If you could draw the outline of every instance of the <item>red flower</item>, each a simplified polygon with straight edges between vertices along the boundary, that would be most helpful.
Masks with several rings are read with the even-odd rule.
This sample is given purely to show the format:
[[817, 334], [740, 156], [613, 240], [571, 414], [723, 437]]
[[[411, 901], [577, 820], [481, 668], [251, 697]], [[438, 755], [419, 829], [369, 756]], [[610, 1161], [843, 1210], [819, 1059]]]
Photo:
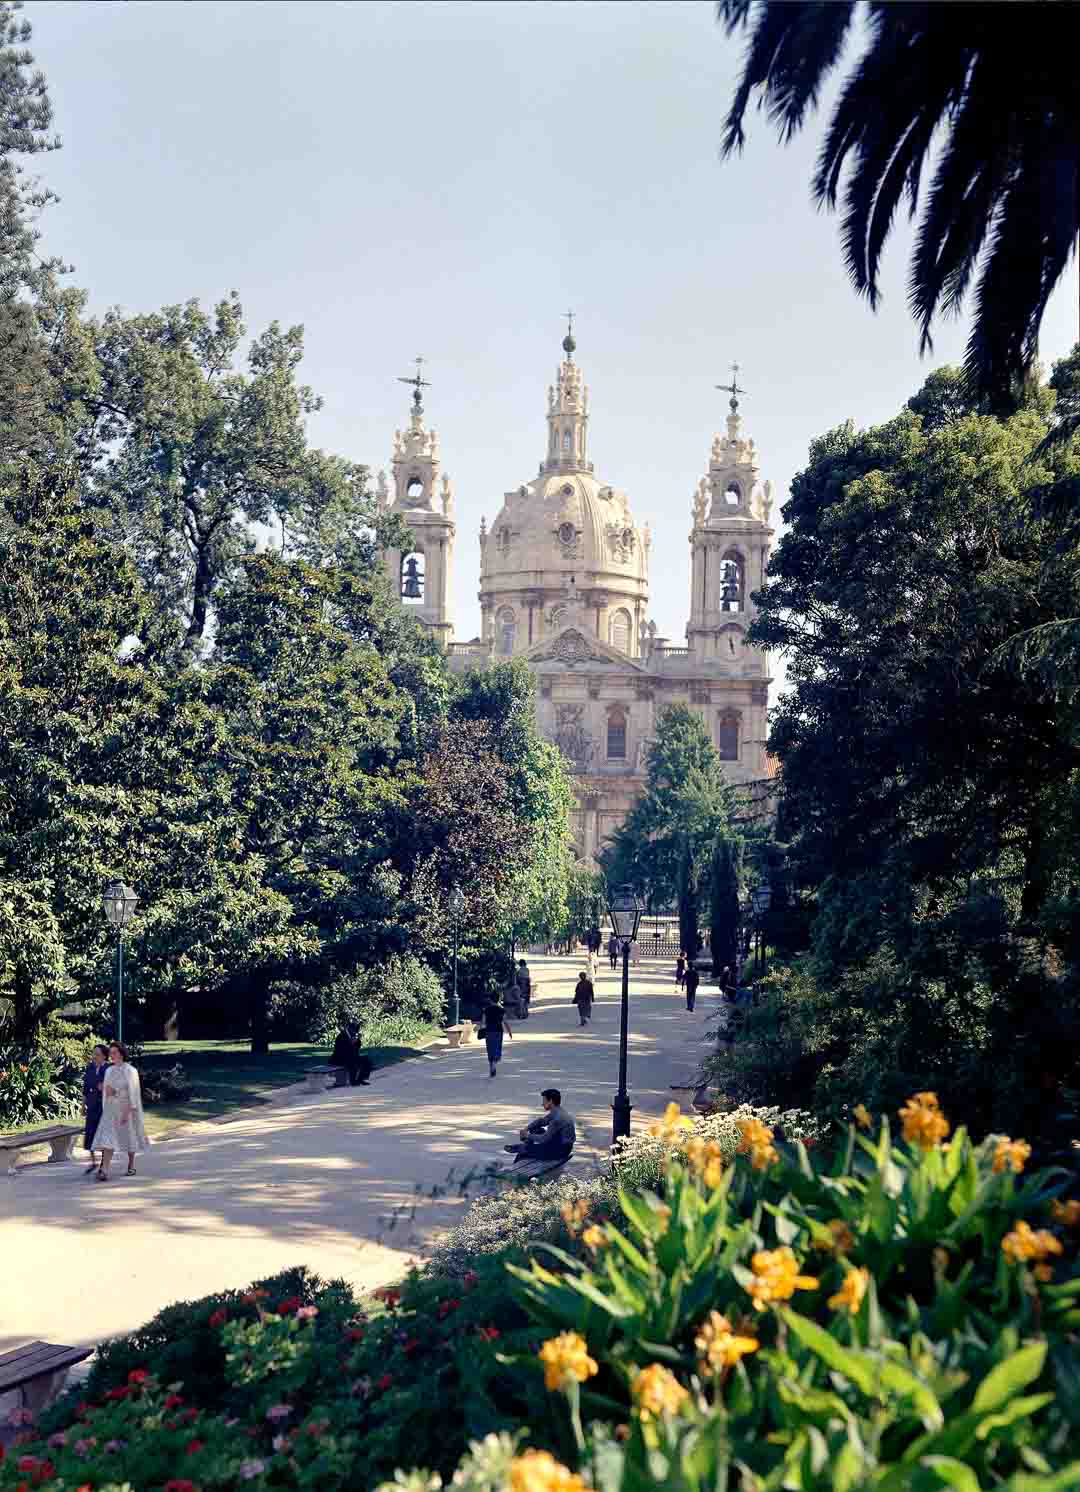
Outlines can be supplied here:
[[492, 1326], [485, 1326], [477, 1328], [478, 1334], [484, 1341], [494, 1341], [500, 1338], [500, 1333], [498, 1329]]
[[302, 1303], [301, 1297], [295, 1296], [291, 1296], [281, 1301], [277, 1308], [277, 1313], [284, 1316], [291, 1313], [300, 1307]]
[[256, 1304], [258, 1300], [268, 1298], [269, 1291], [258, 1289], [246, 1293], [240, 1297], [240, 1303], [247, 1305]]
[[41, 1463], [34, 1474], [34, 1482], [38, 1485], [52, 1478], [55, 1474], [55, 1467], [51, 1461], [46, 1460]]
[[454, 1298], [440, 1302], [438, 1309], [438, 1314], [441, 1319], [445, 1319], [448, 1314], [459, 1309], [461, 1304], [459, 1299]]
[[401, 1291], [396, 1289], [387, 1287], [382, 1287], [373, 1292], [376, 1298], [382, 1300], [390, 1309], [394, 1309], [398, 1304], [401, 1298]]
[[386, 1374], [375, 1383], [375, 1388], [381, 1391], [387, 1390], [392, 1384], [393, 1380], [391, 1374]]
[[91, 1412], [92, 1406], [86, 1402], [82, 1402], [78, 1405], [77, 1412], [80, 1417], [84, 1417]]
[[[164, 1486], [164, 1492], [199, 1492], [194, 1483], [186, 1479], [173, 1479], [166, 1482]], [[90, 1492], [89, 1487], [86, 1492]]]
[[228, 1313], [224, 1308], [220, 1308], [211, 1314], [208, 1319], [208, 1324], [210, 1328], [216, 1328], [224, 1324], [228, 1318]]
[[200, 1410], [196, 1408], [190, 1408], [185, 1410], [181, 1418], [190, 1423], [194, 1423], [199, 1416]]
[[121, 1400], [127, 1398], [129, 1394], [129, 1388], [126, 1386], [121, 1386], [108, 1391], [104, 1396], [106, 1400]]
[[31, 1473], [37, 1468], [38, 1462], [37, 1458], [33, 1456], [27, 1455], [19, 1458], [16, 1464], [16, 1469], [20, 1472], [24, 1472]]
[[146, 1381], [150, 1375], [146, 1369], [136, 1369], [128, 1373], [128, 1384], [140, 1384]]
[[348, 1339], [354, 1342], [361, 1342], [364, 1338], [364, 1328], [351, 1328], [347, 1334]]
[[197, 1439], [191, 1439], [185, 1448], [187, 1454], [191, 1455], [195, 1454], [204, 1449], [205, 1443]]
[[183, 1401], [182, 1397], [175, 1393], [171, 1393], [164, 1399], [164, 1408], [171, 1409], [182, 1405]]

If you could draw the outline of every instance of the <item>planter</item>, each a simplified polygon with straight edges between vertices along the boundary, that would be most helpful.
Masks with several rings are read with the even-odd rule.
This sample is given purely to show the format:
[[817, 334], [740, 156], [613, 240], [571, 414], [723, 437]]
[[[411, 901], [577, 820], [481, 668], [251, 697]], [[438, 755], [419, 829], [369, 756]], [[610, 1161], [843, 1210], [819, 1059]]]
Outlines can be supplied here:
[[471, 1027], [467, 1025], [459, 1025], [446, 1028], [445, 1032], [450, 1047], [455, 1048], [467, 1041], [471, 1032]]

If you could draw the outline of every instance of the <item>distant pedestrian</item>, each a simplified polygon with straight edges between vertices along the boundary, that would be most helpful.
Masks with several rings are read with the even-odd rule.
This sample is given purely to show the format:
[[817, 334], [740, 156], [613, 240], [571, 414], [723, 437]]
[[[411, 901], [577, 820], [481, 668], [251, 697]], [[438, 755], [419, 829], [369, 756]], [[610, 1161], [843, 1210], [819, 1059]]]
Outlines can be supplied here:
[[583, 1028], [590, 1019], [595, 996], [594, 985], [587, 972], [583, 970], [579, 976], [572, 1001], [579, 1009], [580, 1024]]
[[489, 1077], [494, 1078], [497, 1073], [497, 1066], [502, 1057], [503, 1031], [512, 1039], [512, 1031], [506, 1018], [506, 1010], [496, 999], [490, 999], [484, 1009], [481, 1033], [484, 1037], [489, 1064]]
[[527, 1018], [531, 999], [531, 975], [525, 959], [520, 959], [517, 968], [517, 982], [520, 994], [521, 1014], [523, 1019]]
[[690, 961], [686, 970], [684, 984], [687, 1009], [692, 1012], [695, 1008], [696, 994], [700, 980], [700, 975], [694, 963]]
[[737, 987], [734, 972], [730, 965], [725, 965], [721, 972], [719, 983], [722, 997], [730, 1003], [735, 1003], [737, 992]]
[[101, 1148], [101, 1163], [95, 1179], [102, 1182], [108, 1181], [112, 1156], [117, 1149], [128, 1153], [127, 1176], [136, 1175], [135, 1156], [150, 1147], [145, 1129], [138, 1071], [127, 1061], [126, 1047], [114, 1041], [109, 1048], [109, 1065], [104, 1075], [102, 1116], [92, 1143], [94, 1148]]
[[586, 936], [586, 946], [588, 951], [594, 954], [598, 953], [602, 946], [602, 935], [599, 927], [594, 925], [589, 930]]
[[88, 1175], [97, 1170], [93, 1142], [102, 1117], [103, 1101], [103, 1085], [109, 1053], [109, 1048], [102, 1043], [94, 1047], [91, 1061], [85, 1069], [83, 1076], [84, 1148], [90, 1153], [90, 1164], [84, 1173]]
[[618, 940], [613, 932], [608, 941], [607, 948], [611, 970], [615, 971], [617, 967], [620, 949], [620, 945]]
[[675, 981], [678, 988], [683, 986], [686, 974], [687, 961], [685, 952], [680, 950], [676, 960], [675, 973]]

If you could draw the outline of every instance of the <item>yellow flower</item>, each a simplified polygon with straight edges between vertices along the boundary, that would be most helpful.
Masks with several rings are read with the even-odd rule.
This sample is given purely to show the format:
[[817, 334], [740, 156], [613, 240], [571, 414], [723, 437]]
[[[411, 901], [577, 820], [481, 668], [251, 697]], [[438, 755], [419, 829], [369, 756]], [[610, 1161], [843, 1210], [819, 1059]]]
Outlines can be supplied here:
[[1031, 1146], [1023, 1140], [1012, 1140], [1007, 1136], [1000, 1139], [995, 1148], [992, 1166], [993, 1173], [1001, 1173], [1010, 1167], [1015, 1174], [1022, 1172], [1031, 1154]]
[[510, 1492], [588, 1492], [586, 1485], [578, 1473], [573, 1473], [548, 1452], [543, 1450], [529, 1449], [510, 1463], [509, 1482]]
[[723, 1168], [720, 1160], [709, 1160], [705, 1167], [702, 1178], [705, 1187], [709, 1189], [715, 1189], [720, 1186], [723, 1176]]
[[689, 1396], [688, 1392], [668, 1369], [657, 1363], [653, 1363], [636, 1374], [632, 1382], [632, 1392], [638, 1406], [640, 1416], [644, 1421], [661, 1415], [676, 1413]]
[[735, 1334], [730, 1321], [718, 1312], [712, 1310], [695, 1337], [695, 1346], [699, 1355], [699, 1369], [704, 1374], [711, 1371], [715, 1373], [735, 1365], [741, 1357], [757, 1350], [760, 1344], [757, 1338]]
[[864, 1104], [860, 1103], [854, 1106], [853, 1114], [858, 1125], [863, 1128], [869, 1130], [872, 1126], [872, 1117], [869, 1111]]
[[1052, 1269], [1045, 1261], [1052, 1255], [1060, 1255], [1064, 1252], [1060, 1240], [1047, 1230], [1033, 1230], [1026, 1221], [1019, 1220], [1015, 1229], [1003, 1238], [1001, 1246], [1004, 1253], [1014, 1263], [1029, 1262], [1034, 1264], [1036, 1277], [1043, 1280], [1051, 1277]]
[[574, 1236], [579, 1232], [587, 1219], [589, 1214], [589, 1203], [583, 1200], [564, 1203], [561, 1209], [561, 1216], [568, 1231]]
[[749, 1155], [752, 1167], [756, 1170], [762, 1170], [779, 1159], [778, 1153], [771, 1143], [774, 1137], [774, 1131], [756, 1118], [740, 1119], [737, 1124], [740, 1134], [740, 1140], [736, 1153]]
[[580, 1334], [573, 1332], [566, 1332], [545, 1342], [538, 1353], [544, 1365], [545, 1388], [552, 1392], [567, 1388], [574, 1382], [584, 1382], [598, 1372], [597, 1363], [588, 1355], [586, 1342]]
[[763, 1311], [768, 1303], [790, 1299], [796, 1290], [809, 1290], [818, 1288], [819, 1281], [815, 1278], [800, 1275], [798, 1263], [790, 1247], [784, 1246], [776, 1250], [756, 1252], [752, 1257], [751, 1266], [755, 1279], [746, 1287], [752, 1298], [754, 1310]]
[[867, 1289], [870, 1278], [869, 1269], [858, 1267], [850, 1270], [846, 1275], [840, 1290], [828, 1299], [828, 1306], [834, 1310], [846, 1309], [852, 1317], [858, 1312]]
[[936, 1094], [929, 1092], [922, 1092], [914, 1095], [898, 1112], [903, 1122], [904, 1139], [911, 1145], [917, 1145], [927, 1151], [936, 1147], [950, 1133], [950, 1125], [940, 1110]]
[[680, 1106], [674, 1102], [669, 1102], [662, 1119], [651, 1122], [648, 1133], [670, 1145], [677, 1139], [681, 1132], [693, 1129], [694, 1121], [688, 1117], [682, 1116]]
[[831, 1236], [830, 1241], [816, 1240], [813, 1246], [816, 1250], [833, 1253], [839, 1256], [848, 1253], [855, 1245], [855, 1238], [847, 1224], [841, 1219], [834, 1219], [829, 1221], [828, 1226]]
[[1072, 1199], [1064, 1203], [1056, 1198], [1051, 1204], [1051, 1212], [1054, 1220], [1068, 1228], [1074, 1228], [1080, 1225], [1080, 1200]]
[[594, 1224], [585, 1229], [582, 1235], [582, 1241], [591, 1252], [597, 1252], [608, 1243], [607, 1236], [602, 1228]]

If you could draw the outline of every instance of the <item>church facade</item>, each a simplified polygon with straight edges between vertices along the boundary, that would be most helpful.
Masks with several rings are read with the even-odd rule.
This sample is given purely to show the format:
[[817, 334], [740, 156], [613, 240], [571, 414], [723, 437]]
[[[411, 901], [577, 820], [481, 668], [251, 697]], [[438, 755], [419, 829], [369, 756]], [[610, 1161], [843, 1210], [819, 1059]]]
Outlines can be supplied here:
[[766, 718], [769, 677], [767, 656], [745, 639], [755, 611], [751, 593], [761, 587], [771, 545], [771, 483], [761, 481], [755, 442], [742, 435], [737, 382], [732, 380], [726, 430], [711, 440], [706, 471], [697, 482], [690, 505], [688, 614], [684, 645], [660, 637], [648, 614], [651, 532], [635, 523], [627, 494], [597, 477], [588, 446], [589, 393], [568, 332], [555, 382], [548, 390], [546, 450], [537, 476], [507, 492], [490, 529], [481, 519], [479, 564], [481, 636], [467, 642], [454, 641], [448, 592], [456, 533], [451, 482], [441, 471], [437, 436], [425, 426], [419, 375], [415, 380], [410, 426], [396, 434], [389, 482], [379, 474], [379, 504], [400, 514], [413, 534], [414, 550], [385, 554], [388, 573], [406, 606], [445, 644], [454, 670], [486, 666], [509, 657], [523, 657], [536, 679], [540, 731], [561, 748], [573, 769], [577, 798], [573, 832], [579, 856], [592, 860], [624, 818], [644, 785], [647, 752], [661, 710], [679, 702], [702, 715], [732, 783], [767, 797]]

